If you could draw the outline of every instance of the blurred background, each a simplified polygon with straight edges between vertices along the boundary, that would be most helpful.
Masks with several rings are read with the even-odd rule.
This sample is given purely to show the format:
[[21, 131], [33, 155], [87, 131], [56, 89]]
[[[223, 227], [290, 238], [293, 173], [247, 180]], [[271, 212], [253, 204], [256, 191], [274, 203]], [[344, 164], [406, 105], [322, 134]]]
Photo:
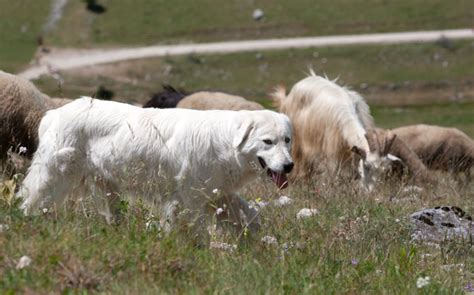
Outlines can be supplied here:
[[[426, 123], [457, 127], [474, 137], [474, 40], [452, 40], [445, 38], [434, 42], [387, 45], [359, 45], [207, 55], [189, 55], [139, 59], [59, 71], [54, 70], [33, 80], [36, 86], [49, 96], [74, 98], [82, 94], [139, 104], [148, 100], [150, 95], [161, 90], [164, 83], [187, 91], [216, 90], [240, 95], [271, 107], [267, 93], [279, 83], [289, 88], [300, 79], [304, 78], [310, 67], [321, 75], [325, 74], [358, 91], [368, 100], [377, 124], [382, 127], [392, 127], [416, 123]], [[302, 0], [220, 0], [113, 0], [18, 0], [14, 1], [0, 0], [0, 69], [12, 73], [19, 73], [41, 63], [43, 57], [65, 49], [75, 52], [85, 49], [109, 49], [156, 45], [180, 44], [242, 40], [429, 30], [462, 29], [474, 29], [474, 0], [396, 0], [322, 0], [318, 1]]]

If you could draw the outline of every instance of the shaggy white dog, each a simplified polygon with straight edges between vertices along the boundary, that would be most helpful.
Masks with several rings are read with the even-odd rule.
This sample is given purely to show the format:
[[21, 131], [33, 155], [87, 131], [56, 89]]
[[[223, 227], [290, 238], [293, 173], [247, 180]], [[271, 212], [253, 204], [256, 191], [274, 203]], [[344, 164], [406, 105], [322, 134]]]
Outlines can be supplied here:
[[145, 109], [121, 103], [102, 101], [84, 97], [60, 108], [48, 112], [41, 122], [39, 130], [40, 144], [19, 193], [24, 199], [22, 206], [25, 214], [31, 214], [39, 209], [60, 205], [63, 199], [76, 186], [80, 186], [92, 179], [95, 184], [94, 188], [100, 188], [106, 196], [113, 217], [118, 213], [118, 193], [142, 198], [158, 206], [161, 210], [161, 221], [164, 226], [173, 224], [177, 206], [195, 212], [193, 216], [199, 219], [209, 214], [211, 204], [217, 204], [229, 211], [227, 215], [233, 223], [256, 217], [245, 201], [233, 194], [246, 183], [256, 178], [260, 171], [265, 171], [281, 189], [287, 186], [287, 175], [294, 166], [290, 154], [292, 132], [289, 120], [285, 115], [270, 111], [201, 111], [181, 109]]

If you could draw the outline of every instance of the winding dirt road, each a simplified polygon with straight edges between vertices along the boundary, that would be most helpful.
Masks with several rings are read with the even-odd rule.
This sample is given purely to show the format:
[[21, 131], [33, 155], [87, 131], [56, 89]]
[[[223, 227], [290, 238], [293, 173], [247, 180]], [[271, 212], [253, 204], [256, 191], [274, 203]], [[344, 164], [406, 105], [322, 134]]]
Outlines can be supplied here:
[[279, 49], [300, 48], [372, 44], [393, 44], [425, 42], [433, 42], [442, 38], [447, 38], [452, 40], [461, 39], [474, 39], [474, 29], [460, 29], [454, 30], [405, 32], [351, 35], [295, 38], [240, 41], [171, 45], [113, 49], [95, 49], [91, 50], [71, 49], [55, 49], [36, 60], [36, 64], [18, 75], [28, 79], [36, 79], [42, 75], [61, 70], [66, 70], [83, 67], [143, 58], [196, 54], [220, 54], [251, 51], [277, 50]]

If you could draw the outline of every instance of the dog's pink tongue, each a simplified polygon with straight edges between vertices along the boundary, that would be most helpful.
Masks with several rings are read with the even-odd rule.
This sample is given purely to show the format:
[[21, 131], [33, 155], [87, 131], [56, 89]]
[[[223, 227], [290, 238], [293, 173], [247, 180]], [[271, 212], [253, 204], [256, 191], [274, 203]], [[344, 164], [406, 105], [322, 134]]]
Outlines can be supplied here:
[[288, 187], [288, 181], [287, 176], [283, 173], [279, 173], [272, 171], [271, 172], [272, 180], [275, 182], [279, 189], [284, 189]]

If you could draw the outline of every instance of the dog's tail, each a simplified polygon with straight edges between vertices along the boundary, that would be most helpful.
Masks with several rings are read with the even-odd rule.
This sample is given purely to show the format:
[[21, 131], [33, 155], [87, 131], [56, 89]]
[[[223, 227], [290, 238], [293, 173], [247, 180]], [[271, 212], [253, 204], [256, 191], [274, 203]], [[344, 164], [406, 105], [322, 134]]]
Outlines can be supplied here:
[[281, 85], [277, 85], [269, 95], [272, 100], [272, 103], [275, 108], [280, 109], [282, 102], [286, 97], [286, 89], [283, 85], [279, 84]]

